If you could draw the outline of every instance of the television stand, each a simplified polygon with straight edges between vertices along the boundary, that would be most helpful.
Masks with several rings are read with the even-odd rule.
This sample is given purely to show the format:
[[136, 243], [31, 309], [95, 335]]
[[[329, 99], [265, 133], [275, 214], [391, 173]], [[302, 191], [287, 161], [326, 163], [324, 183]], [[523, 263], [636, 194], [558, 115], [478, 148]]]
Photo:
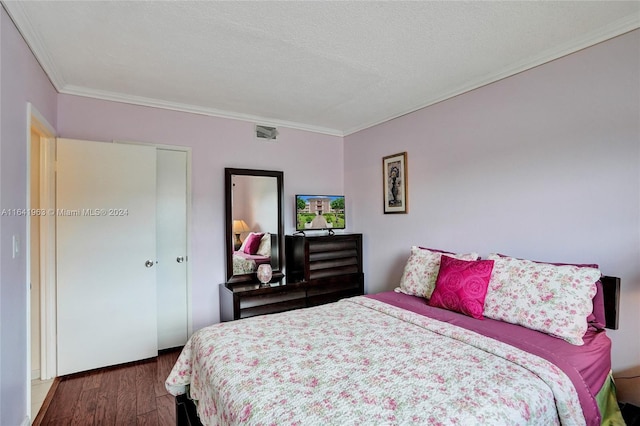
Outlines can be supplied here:
[[293, 236], [288, 234], [285, 238], [285, 257], [287, 278], [288, 282], [306, 282], [306, 306], [308, 307], [336, 301], [343, 298], [364, 294], [364, 278], [362, 262], [362, 234], [335, 234], [337, 235]]

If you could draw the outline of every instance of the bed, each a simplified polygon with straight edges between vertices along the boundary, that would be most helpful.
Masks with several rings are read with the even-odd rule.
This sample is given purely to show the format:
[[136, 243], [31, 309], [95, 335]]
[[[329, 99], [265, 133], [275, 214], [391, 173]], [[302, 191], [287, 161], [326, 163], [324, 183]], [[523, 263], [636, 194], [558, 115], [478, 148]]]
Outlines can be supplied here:
[[267, 264], [271, 262], [272, 252], [272, 247], [277, 247], [277, 235], [272, 233], [260, 233], [250, 232], [241, 245], [238, 250], [234, 251], [232, 256], [233, 270], [233, 275], [239, 275], [255, 273], [260, 264]]
[[271, 262], [271, 257], [257, 254], [248, 254], [242, 251], [235, 251], [233, 254], [233, 274], [236, 275], [248, 274], [256, 272], [257, 268], [260, 264], [267, 264]]
[[[617, 406], [611, 370], [611, 343], [602, 326], [604, 309], [617, 294], [619, 279], [603, 277], [589, 294], [593, 302], [586, 329], [580, 336], [581, 344], [570, 343], [566, 339], [520, 325], [486, 317], [476, 318], [466, 313], [431, 305], [439, 293], [413, 295], [406, 271], [416, 273], [408, 265], [403, 276], [404, 285], [393, 291], [345, 299], [326, 305], [213, 325], [194, 333], [185, 346], [166, 382], [167, 391], [177, 396], [177, 424], [233, 425], [310, 424], [326, 425], [365, 424], [488, 424], [575, 425], [624, 424]], [[443, 255], [442, 270], [436, 273], [439, 280], [449, 258]], [[609, 325], [615, 321], [617, 312], [609, 310]], [[490, 298], [496, 295], [489, 292], [485, 306], [491, 306]]]

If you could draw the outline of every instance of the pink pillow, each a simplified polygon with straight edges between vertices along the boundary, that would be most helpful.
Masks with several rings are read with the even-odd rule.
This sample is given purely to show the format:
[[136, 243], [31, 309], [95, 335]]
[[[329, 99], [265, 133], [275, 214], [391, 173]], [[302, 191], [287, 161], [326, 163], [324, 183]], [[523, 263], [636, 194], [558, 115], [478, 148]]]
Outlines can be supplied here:
[[252, 255], [256, 254], [257, 251], [260, 245], [261, 240], [264, 234], [265, 233], [253, 233], [248, 236], [243, 251], [248, 254]]
[[494, 264], [494, 260], [462, 260], [443, 255], [441, 259], [440, 268], [436, 282], [435, 289], [429, 302], [430, 306], [438, 307], [457, 312], [479, 319], [483, 318], [484, 303]]

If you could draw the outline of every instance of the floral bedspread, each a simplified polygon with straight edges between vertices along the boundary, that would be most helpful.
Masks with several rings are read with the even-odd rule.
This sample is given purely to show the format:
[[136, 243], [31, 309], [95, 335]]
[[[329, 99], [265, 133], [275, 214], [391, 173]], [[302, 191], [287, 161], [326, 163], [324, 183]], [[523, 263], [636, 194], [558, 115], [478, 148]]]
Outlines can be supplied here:
[[359, 296], [323, 306], [213, 325], [198, 331], [189, 339], [165, 383], [168, 391], [174, 395], [184, 393], [189, 384], [190, 397], [197, 401], [198, 413], [204, 425], [369, 425], [373, 424], [488, 425], [585, 425], [577, 394], [569, 378], [557, 367], [545, 360], [508, 345], [467, 330], [407, 311], [363, 296]]
[[233, 275], [245, 274], [255, 272], [257, 268], [256, 266], [256, 262], [253, 260], [234, 255], [233, 258]]

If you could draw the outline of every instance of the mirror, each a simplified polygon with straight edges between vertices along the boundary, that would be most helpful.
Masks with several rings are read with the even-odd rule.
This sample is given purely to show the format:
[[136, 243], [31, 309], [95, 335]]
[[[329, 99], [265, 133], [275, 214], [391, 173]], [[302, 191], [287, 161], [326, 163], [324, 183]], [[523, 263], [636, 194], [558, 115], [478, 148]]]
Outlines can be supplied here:
[[[227, 282], [236, 282], [257, 281], [256, 272], [259, 265], [265, 263], [271, 264], [274, 278], [282, 277], [282, 259], [284, 251], [283, 198], [283, 172], [248, 169], [225, 168], [225, 226], [226, 234], [225, 251], [227, 258]], [[252, 237], [251, 233], [263, 234], [262, 237]]]

